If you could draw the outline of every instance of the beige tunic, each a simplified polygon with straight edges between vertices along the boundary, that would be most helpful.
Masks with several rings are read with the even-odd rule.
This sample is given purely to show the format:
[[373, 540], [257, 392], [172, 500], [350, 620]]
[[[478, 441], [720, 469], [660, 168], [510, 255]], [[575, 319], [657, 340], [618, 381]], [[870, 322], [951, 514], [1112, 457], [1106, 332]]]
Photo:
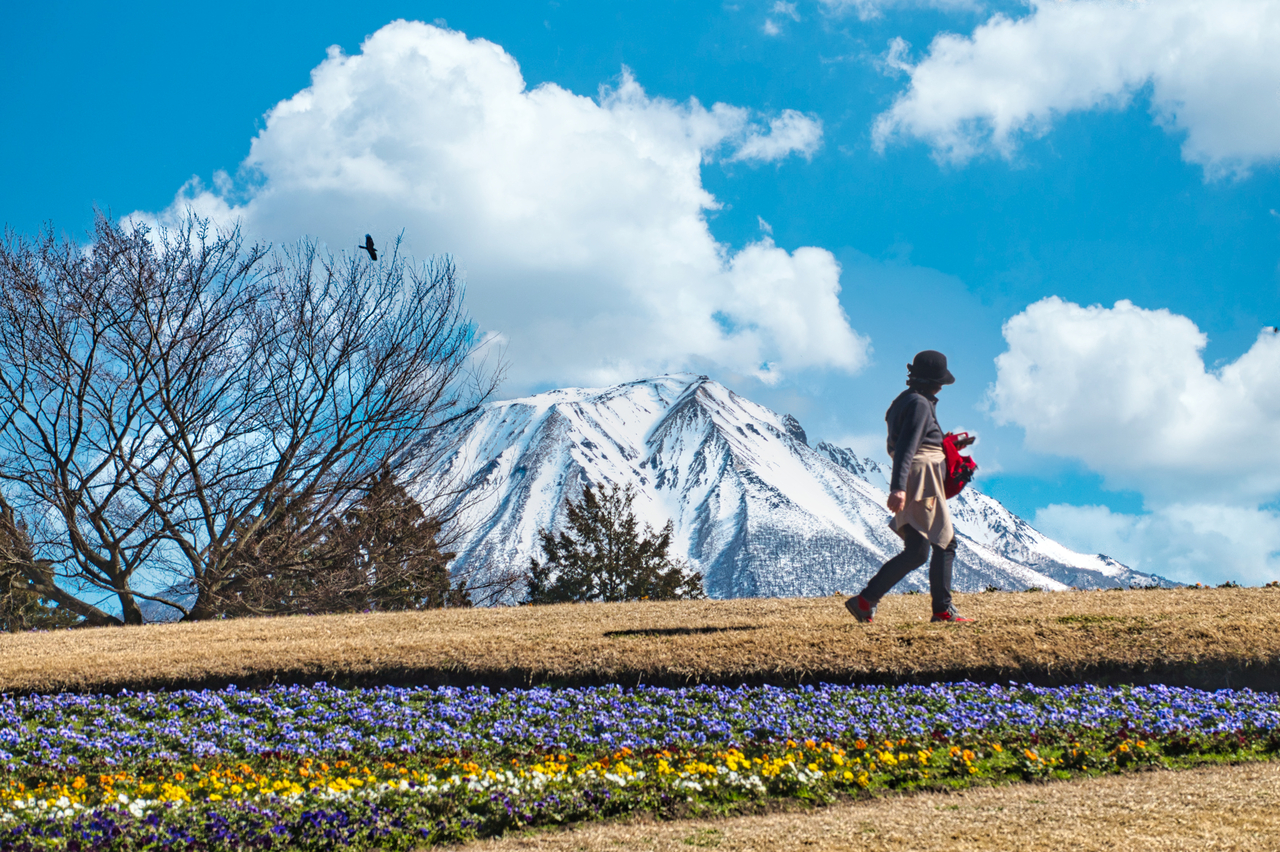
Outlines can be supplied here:
[[901, 535], [906, 526], [910, 525], [927, 537], [931, 544], [944, 548], [950, 544], [954, 534], [945, 496], [945, 483], [946, 471], [945, 454], [939, 445], [921, 445], [912, 460], [906, 487], [906, 507], [894, 517], [894, 529]]

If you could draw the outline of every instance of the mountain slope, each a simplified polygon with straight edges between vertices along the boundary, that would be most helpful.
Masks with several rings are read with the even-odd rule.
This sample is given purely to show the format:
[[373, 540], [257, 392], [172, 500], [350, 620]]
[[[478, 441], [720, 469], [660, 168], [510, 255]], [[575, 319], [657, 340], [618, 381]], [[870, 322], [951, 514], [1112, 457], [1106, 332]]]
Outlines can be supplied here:
[[[1151, 584], [1153, 576], [1132, 571], [1117, 561], [1104, 555], [1087, 555], [1074, 552], [1037, 531], [1028, 523], [971, 484], [949, 503], [955, 528], [964, 536], [1009, 560], [1033, 569], [1069, 586], [1080, 588], [1093, 588]], [[815, 450], [883, 491], [887, 491], [890, 466], [870, 459], [859, 458], [850, 451], [821, 442]]]
[[[674, 522], [673, 552], [701, 572], [711, 597], [793, 596], [856, 592], [884, 560], [900, 550], [900, 540], [888, 527], [883, 466], [826, 443], [810, 449], [800, 424], [741, 397], [705, 377], [678, 374], [602, 389], [567, 389], [494, 404], [434, 437], [444, 452], [423, 455], [433, 460], [420, 494], [437, 494], [467, 483], [465, 503], [456, 504], [457, 571], [497, 572], [526, 567], [531, 556], [538, 555], [537, 530], [559, 525], [566, 500], [577, 498], [585, 482], [636, 486], [636, 514], [655, 528]], [[953, 502], [959, 541], [955, 580], [957, 589], [1102, 587], [1159, 582], [1104, 557], [1079, 555], [1044, 537], [993, 499], [971, 488]], [[899, 588], [927, 590], [927, 571], [916, 571]]]

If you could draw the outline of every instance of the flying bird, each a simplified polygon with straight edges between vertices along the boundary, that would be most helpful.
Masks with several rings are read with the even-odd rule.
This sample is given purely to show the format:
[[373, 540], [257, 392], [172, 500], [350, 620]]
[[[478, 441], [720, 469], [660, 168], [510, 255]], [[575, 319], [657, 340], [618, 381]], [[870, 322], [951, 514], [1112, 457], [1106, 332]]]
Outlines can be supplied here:
[[363, 245], [358, 245], [357, 248], [367, 251], [373, 261], [377, 261], [377, 253], [372, 236], [366, 233], [365, 241]]

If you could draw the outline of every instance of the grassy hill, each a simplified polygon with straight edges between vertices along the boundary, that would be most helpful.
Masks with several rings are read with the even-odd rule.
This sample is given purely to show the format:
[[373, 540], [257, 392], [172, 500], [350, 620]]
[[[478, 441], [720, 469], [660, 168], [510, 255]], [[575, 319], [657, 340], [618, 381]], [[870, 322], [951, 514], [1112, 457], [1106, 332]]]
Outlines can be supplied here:
[[875, 625], [858, 625], [843, 608], [843, 597], [582, 605], [252, 619], [0, 636], [0, 692], [99, 691], [325, 681], [338, 684], [630, 684], [859, 682], [891, 683], [965, 679], [1038, 683], [1162, 683], [1206, 688], [1239, 687], [1280, 691], [1280, 588], [970, 594], [957, 598], [962, 612], [977, 619], [973, 625], [930, 625], [927, 595], [895, 595], [883, 600]]

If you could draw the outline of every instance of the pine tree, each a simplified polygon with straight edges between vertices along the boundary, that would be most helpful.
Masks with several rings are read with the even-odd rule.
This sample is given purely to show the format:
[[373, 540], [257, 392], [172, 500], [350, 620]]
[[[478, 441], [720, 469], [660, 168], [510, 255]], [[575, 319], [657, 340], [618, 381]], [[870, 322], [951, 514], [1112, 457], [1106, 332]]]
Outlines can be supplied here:
[[592, 488], [588, 483], [579, 500], [566, 505], [568, 529], [556, 535], [549, 530], [540, 531], [539, 536], [545, 559], [530, 558], [526, 603], [689, 599], [704, 597], [700, 575], [668, 556], [673, 530], [670, 522], [656, 535], [648, 525], [641, 526], [632, 509], [635, 494], [633, 486]]
[[387, 470], [383, 472], [359, 501], [319, 526], [309, 523], [305, 501], [293, 500], [273, 513], [278, 519], [254, 533], [257, 543], [241, 550], [252, 555], [254, 564], [236, 567], [238, 580], [217, 602], [228, 615], [378, 611], [470, 606], [472, 602], [465, 582], [454, 583], [447, 566], [456, 555], [440, 548], [441, 521], [428, 515]]
[[[49, 575], [48, 565], [35, 559], [30, 540], [23, 525], [16, 517], [12, 508], [5, 504], [0, 506], [0, 631], [13, 632], [36, 629], [57, 629], [73, 626], [81, 620], [79, 616], [57, 606], [32, 589], [32, 582], [22, 568], [41, 567], [43, 575]], [[45, 582], [53, 582], [47, 576]]]
[[330, 525], [325, 545], [328, 555], [326, 570], [330, 575], [345, 578], [356, 593], [349, 602], [353, 609], [360, 606], [380, 610], [396, 610], [467, 606], [471, 604], [465, 585], [453, 586], [447, 565], [457, 554], [442, 552], [438, 541], [442, 525], [438, 519], [427, 517], [422, 508], [388, 472], [384, 473], [365, 497]]

